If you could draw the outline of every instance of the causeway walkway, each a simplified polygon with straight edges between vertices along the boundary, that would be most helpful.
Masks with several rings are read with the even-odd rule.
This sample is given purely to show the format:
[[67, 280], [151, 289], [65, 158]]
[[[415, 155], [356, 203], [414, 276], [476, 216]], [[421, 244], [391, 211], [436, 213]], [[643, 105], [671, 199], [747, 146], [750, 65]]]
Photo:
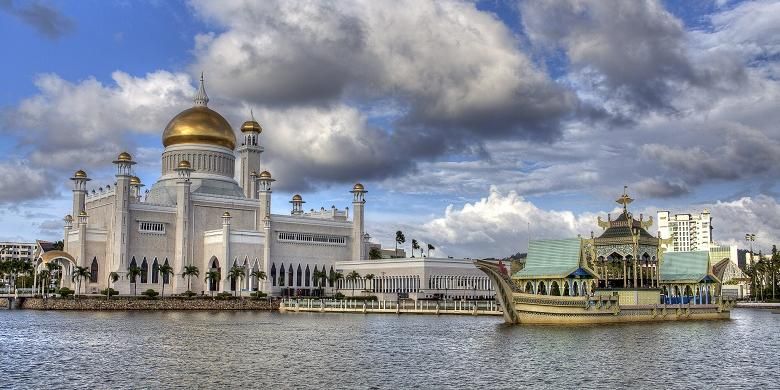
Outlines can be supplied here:
[[415, 300], [389, 301], [366, 301], [345, 299], [341, 300], [327, 299], [282, 299], [279, 310], [283, 312], [319, 312], [364, 314], [373, 313], [398, 314], [458, 315], [484, 315], [499, 316], [503, 314], [498, 303], [494, 301], [479, 301], [465, 300], [443, 301]]

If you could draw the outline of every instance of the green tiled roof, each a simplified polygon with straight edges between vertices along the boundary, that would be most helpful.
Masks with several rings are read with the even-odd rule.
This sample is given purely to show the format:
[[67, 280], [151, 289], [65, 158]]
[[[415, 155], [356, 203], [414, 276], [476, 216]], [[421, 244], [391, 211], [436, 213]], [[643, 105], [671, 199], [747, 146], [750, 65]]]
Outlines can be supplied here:
[[661, 282], [699, 282], [711, 273], [709, 269], [709, 251], [693, 251], [691, 252], [669, 252], [664, 254], [664, 260], [661, 267], [661, 274], [660, 276]]
[[525, 279], [534, 278], [564, 278], [579, 269], [580, 251], [581, 242], [579, 238], [574, 239], [542, 240], [536, 240], [529, 243], [528, 253], [525, 266], [522, 270], [514, 274], [513, 278]]

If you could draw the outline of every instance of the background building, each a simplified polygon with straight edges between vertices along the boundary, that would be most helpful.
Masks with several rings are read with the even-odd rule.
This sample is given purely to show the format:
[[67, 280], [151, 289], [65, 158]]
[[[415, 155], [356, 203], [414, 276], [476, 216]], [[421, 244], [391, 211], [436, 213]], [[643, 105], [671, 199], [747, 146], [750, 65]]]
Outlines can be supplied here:
[[[336, 287], [344, 295], [376, 295], [379, 299], [394, 300], [398, 298], [423, 299], [446, 298], [451, 299], [492, 299], [496, 293], [488, 276], [475, 267], [471, 259], [436, 258], [394, 258], [392, 259], [349, 261], [338, 261], [335, 268], [346, 277], [353, 270], [362, 276], [354, 280], [347, 278], [338, 281]], [[366, 275], [372, 275], [369, 280]]]
[[32, 261], [34, 250], [36, 246], [36, 243], [20, 242], [0, 242], [0, 261], [17, 260]]
[[669, 211], [661, 211], [657, 212], [659, 237], [662, 239], [672, 239], [671, 244], [667, 243], [662, 243], [662, 248], [669, 252], [681, 252], [709, 250], [712, 242], [712, 218], [709, 210], [705, 209], [699, 215], [691, 214], [676, 214], [672, 215]]

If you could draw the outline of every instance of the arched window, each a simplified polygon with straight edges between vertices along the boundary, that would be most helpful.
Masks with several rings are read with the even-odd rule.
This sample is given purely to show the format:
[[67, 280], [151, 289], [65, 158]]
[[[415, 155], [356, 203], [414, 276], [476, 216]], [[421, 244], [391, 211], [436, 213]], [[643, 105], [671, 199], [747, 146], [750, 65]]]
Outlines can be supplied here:
[[272, 281], [272, 286], [276, 286], [277, 285], [276, 274], [276, 270], [275, 263], [272, 263], [272, 266], [270, 272], [270, 278]]
[[90, 275], [90, 282], [93, 283], [97, 283], [98, 279], [98, 263], [95, 256], [94, 256], [91, 264]]
[[308, 287], [310, 286], [310, 279], [311, 275], [310, 272], [309, 265], [307, 265], [305, 271], [305, 276], [304, 278], [305, 286]]
[[146, 258], [144, 258], [141, 267], [140, 283], [147, 283], [148, 281], [148, 275], [149, 267]]
[[[132, 268], [137, 267], [137, 263], [135, 258], [133, 255], [129, 268]], [[136, 279], [135, 276], [133, 276], [130, 281], [130, 283], [136, 283]]]
[[299, 264], [297, 268], [296, 275], [296, 286], [300, 287], [301, 285], [302, 287], [302, 270], [300, 264]]
[[155, 284], [159, 283], [159, 265], [157, 259], [158, 258], [155, 258], [152, 265], [152, 269], [151, 282]]
[[290, 263], [288, 270], [288, 286], [293, 286], [294, 281], [293, 278], [293, 268], [291, 264]]
[[283, 264], [281, 264], [279, 272], [279, 285], [280, 287], [284, 287], [285, 283], [285, 268]]
[[[169, 284], [170, 280], [170, 274], [166, 273], [163, 276], [163, 284]], [[168, 259], [166, 258], [164, 262], [164, 265], [169, 265]]]

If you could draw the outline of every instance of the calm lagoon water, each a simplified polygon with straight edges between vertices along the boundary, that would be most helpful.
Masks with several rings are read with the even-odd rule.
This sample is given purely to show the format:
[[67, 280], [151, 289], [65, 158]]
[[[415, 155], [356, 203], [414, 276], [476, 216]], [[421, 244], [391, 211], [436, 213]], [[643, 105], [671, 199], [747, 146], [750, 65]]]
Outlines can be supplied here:
[[780, 388], [780, 315], [760, 310], [736, 309], [731, 321], [640, 324], [592, 327], [506, 326], [499, 317], [383, 315], [247, 312], [76, 312], [0, 311], [0, 388], [367, 388], [560, 388]]

